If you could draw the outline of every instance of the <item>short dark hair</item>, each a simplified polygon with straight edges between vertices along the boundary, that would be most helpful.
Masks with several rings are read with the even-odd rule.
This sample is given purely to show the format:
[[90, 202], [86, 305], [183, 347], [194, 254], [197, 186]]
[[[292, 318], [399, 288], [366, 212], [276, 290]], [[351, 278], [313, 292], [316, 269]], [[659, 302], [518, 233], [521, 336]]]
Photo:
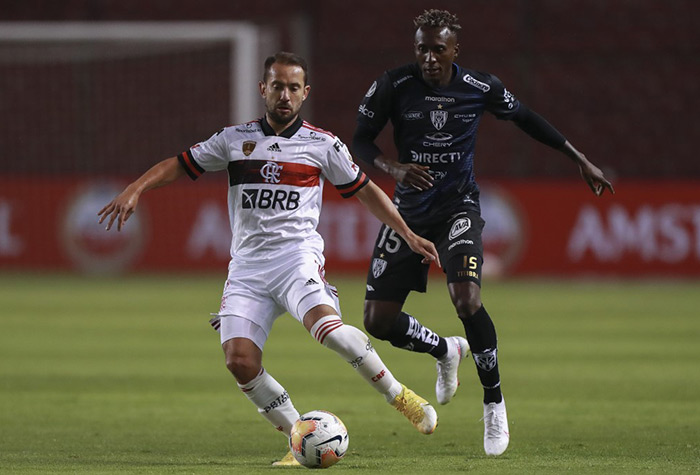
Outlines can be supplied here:
[[427, 28], [448, 28], [453, 34], [457, 34], [461, 27], [458, 22], [457, 16], [446, 10], [429, 9], [425, 11], [414, 19], [414, 25], [416, 29]]
[[306, 60], [296, 54], [282, 51], [283, 52], [277, 52], [275, 55], [267, 57], [264, 64], [263, 82], [266, 82], [268, 77], [271, 66], [276, 63], [287, 65], [295, 65], [301, 67], [304, 73], [304, 85], [308, 85], [308, 66]]

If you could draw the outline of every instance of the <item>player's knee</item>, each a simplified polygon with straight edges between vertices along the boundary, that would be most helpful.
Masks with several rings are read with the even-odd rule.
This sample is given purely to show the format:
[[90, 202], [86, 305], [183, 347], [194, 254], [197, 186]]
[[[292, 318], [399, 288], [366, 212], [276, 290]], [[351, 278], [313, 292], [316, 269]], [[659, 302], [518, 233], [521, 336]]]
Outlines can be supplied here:
[[388, 322], [389, 319], [384, 318], [376, 313], [365, 311], [363, 323], [366, 330], [372, 337], [382, 340], [388, 340], [391, 326]]
[[469, 293], [456, 297], [453, 302], [459, 318], [462, 319], [468, 318], [476, 313], [481, 308], [482, 304], [480, 297], [472, 293]]
[[253, 379], [260, 371], [260, 365], [256, 360], [248, 355], [232, 353], [230, 354], [226, 354], [226, 368], [233, 374], [237, 381], [245, 383]]

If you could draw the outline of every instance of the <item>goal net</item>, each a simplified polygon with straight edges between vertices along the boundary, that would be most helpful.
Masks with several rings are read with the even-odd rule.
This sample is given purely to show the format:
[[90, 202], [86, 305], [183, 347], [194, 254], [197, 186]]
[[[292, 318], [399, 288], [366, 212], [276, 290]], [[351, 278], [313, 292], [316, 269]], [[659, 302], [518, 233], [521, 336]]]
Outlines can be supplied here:
[[142, 172], [145, 166], [165, 156], [174, 155], [226, 125], [253, 119], [262, 113], [256, 90], [262, 67], [262, 59], [275, 49], [272, 35], [254, 24], [246, 22], [174, 23], [65, 23], [0, 23], [0, 148], [3, 173], [120, 173]]

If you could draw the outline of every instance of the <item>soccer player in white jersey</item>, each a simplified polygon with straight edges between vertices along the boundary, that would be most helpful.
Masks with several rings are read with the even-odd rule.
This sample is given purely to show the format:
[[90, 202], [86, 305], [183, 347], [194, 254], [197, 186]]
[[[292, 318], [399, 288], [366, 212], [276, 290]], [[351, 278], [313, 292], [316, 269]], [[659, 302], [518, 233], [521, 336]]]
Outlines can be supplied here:
[[[227, 170], [229, 179], [228, 204], [232, 234], [231, 259], [219, 313], [210, 323], [219, 331], [227, 367], [235, 378], [240, 389], [274, 427], [288, 436], [292, 425], [299, 416], [287, 391], [262, 366], [263, 348], [275, 319], [287, 311], [304, 326], [318, 342], [339, 354], [375, 389], [422, 433], [431, 434], [437, 425], [437, 414], [430, 404], [398, 381], [384, 364], [363, 332], [342, 322], [336, 290], [324, 278], [323, 240], [316, 230], [320, 214], [324, 181], [329, 181], [345, 197], [356, 196], [370, 212], [402, 236], [413, 250], [424, 257], [424, 261], [440, 263], [434, 244], [418, 236], [409, 229], [385, 193], [370, 180], [353, 161], [345, 145], [330, 133], [312, 126], [299, 117], [299, 111], [310, 90], [305, 60], [293, 54], [282, 52], [267, 58], [259, 88], [267, 111], [262, 119], [225, 128], [181, 154], [161, 161], [128, 186], [98, 213], [100, 223], [107, 221], [107, 231], [116, 223], [119, 231], [133, 213], [143, 192], [172, 182], [186, 174], [194, 180], [205, 172]], [[289, 452], [277, 465], [297, 465]]]

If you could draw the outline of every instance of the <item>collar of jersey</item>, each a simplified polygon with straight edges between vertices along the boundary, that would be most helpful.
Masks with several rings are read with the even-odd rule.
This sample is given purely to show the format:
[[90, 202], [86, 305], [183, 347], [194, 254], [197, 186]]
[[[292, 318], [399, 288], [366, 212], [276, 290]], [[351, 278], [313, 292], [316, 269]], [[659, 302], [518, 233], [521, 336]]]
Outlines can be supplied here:
[[[303, 121], [299, 115], [295, 121], [279, 134], [279, 137], [290, 138], [303, 126]], [[261, 126], [263, 133], [267, 136], [275, 136], [277, 135], [273, 129], [269, 124], [264, 116], [260, 120]]]

